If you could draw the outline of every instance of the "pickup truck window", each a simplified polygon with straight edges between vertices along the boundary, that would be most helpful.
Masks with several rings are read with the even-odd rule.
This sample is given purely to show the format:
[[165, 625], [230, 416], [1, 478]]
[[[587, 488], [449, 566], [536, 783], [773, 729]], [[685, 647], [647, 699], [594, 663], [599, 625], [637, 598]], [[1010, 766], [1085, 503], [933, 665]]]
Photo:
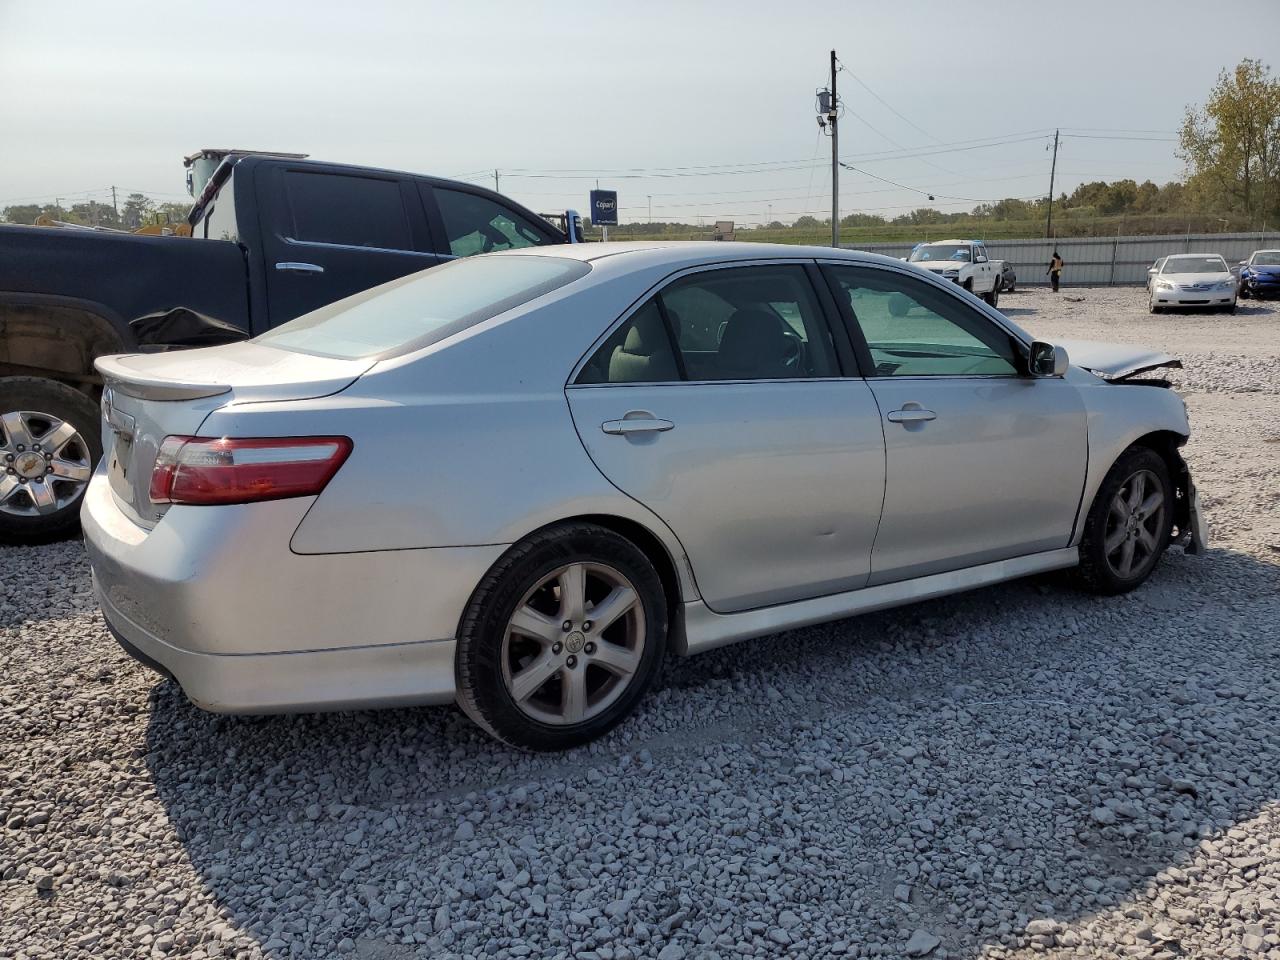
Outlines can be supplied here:
[[284, 177], [285, 189], [292, 222], [289, 237], [301, 241], [400, 250], [413, 250], [409, 223], [399, 183], [394, 180], [326, 173], [317, 173], [289, 170]]
[[457, 260], [364, 291], [306, 314], [258, 337], [256, 341], [285, 350], [345, 359], [396, 357], [429, 345], [565, 285], [587, 274], [591, 267], [583, 261], [539, 255], [516, 255], [504, 257]]
[[204, 238], [239, 242], [238, 224], [236, 220], [234, 194], [227, 184], [219, 193], [204, 215], [204, 227], [202, 234]]
[[551, 243], [549, 238], [523, 217], [499, 203], [479, 195], [437, 187], [433, 191], [443, 220], [451, 255], [462, 257], [492, 251], [513, 249]]

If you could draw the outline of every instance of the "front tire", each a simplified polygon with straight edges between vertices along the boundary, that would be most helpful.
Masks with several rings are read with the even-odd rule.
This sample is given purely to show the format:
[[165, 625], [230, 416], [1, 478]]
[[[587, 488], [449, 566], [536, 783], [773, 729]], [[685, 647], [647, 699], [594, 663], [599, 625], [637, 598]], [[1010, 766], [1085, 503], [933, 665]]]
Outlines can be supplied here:
[[539, 531], [507, 551], [481, 582], [468, 605], [459, 630], [456, 666], [458, 703], [471, 718], [499, 740], [527, 750], [548, 751], [575, 747], [603, 735], [629, 715], [650, 685], [664, 659], [667, 640], [667, 604], [660, 577], [644, 553], [618, 533], [589, 523], [571, 523]]
[[57, 381], [31, 377], [0, 378], [0, 543], [35, 544], [65, 538], [78, 530], [80, 503], [93, 471], [102, 454], [98, 407], [86, 394]]
[[1155, 451], [1144, 447], [1131, 447], [1116, 462], [1103, 480], [1087, 517], [1080, 547], [1081, 562], [1076, 572], [1077, 579], [1087, 590], [1104, 595], [1125, 593], [1137, 588], [1150, 576], [1168, 544], [1173, 521], [1174, 493], [1166, 463]]

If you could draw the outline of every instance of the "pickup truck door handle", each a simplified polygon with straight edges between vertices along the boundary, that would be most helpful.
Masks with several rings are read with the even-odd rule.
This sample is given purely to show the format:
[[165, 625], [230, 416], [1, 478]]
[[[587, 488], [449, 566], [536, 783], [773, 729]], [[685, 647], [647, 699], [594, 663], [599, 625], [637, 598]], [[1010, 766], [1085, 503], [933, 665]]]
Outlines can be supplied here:
[[316, 264], [304, 262], [277, 262], [274, 267], [278, 271], [291, 272], [309, 274], [321, 274], [325, 272], [324, 266]]
[[889, 421], [895, 423], [914, 423], [931, 421], [936, 419], [936, 412], [917, 406], [908, 406], [901, 409], [891, 411], [886, 415]]
[[606, 421], [602, 424], [603, 433], [611, 435], [624, 435], [642, 433], [664, 432], [673, 429], [674, 423], [668, 420], [654, 417], [651, 415], [635, 416], [629, 415], [623, 419]]

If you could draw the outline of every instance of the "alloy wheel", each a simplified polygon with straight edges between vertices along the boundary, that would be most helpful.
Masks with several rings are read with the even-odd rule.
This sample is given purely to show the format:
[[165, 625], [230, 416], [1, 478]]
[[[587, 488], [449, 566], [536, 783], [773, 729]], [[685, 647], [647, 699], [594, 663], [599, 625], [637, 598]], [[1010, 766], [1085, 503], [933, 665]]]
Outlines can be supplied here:
[[551, 725], [563, 726], [581, 723], [605, 711], [625, 692], [640, 666], [646, 640], [644, 607], [635, 586], [619, 571], [603, 563], [570, 563], [551, 571], [526, 593], [509, 619], [501, 647], [501, 669], [506, 690], [519, 710], [530, 718]]
[[80, 434], [70, 423], [50, 414], [34, 411], [17, 410], [0, 413], [0, 513], [18, 516], [36, 516], [52, 514], [72, 504], [80, 497], [92, 474], [91, 451]]
[[1123, 483], [1110, 504], [1105, 528], [1104, 551], [1108, 565], [1115, 576], [1126, 579], [1136, 576], [1159, 552], [1158, 536], [1163, 527], [1165, 497], [1161, 482], [1152, 471], [1144, 469], [1134, 473]]

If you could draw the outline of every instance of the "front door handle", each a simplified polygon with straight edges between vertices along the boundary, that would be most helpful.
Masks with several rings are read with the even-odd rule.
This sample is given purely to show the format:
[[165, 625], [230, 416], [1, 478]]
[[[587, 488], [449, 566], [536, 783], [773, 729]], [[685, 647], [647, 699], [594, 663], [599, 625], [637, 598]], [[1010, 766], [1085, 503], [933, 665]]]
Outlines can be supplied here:
[[619, 420], [605, 421], [602, 425], [603, 433], [611, 435], [624, 435], [641, 433], [664, 432], [673, 429], [674, 423], [668, 420], [650, 416], [638, 417], [629, 417]]
[[886, 415], [889, 421], [895, 423], [912, 423], [932, 421], [936, 419], [936, 412], [917, 406], [910, 406], [891, 411]]
[[275, 267], [276, 271], [291, 272], [309, 274], [321, 274], [325, 272], [325, 268], [321, 265], [304, 262], [276, 262]]

